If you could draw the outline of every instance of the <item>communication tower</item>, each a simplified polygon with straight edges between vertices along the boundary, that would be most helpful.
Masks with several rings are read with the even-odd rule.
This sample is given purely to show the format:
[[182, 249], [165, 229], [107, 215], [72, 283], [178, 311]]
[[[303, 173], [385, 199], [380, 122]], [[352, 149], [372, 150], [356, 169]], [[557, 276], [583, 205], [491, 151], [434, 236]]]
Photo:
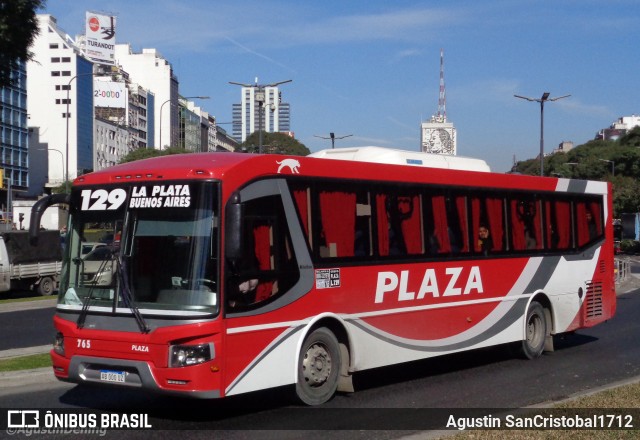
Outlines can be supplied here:
[[456, 131], [453, 123], [447, 121], [446, 112], [446, 92], [444, 78], [444, 58], [443, 49], [440, 50], [440, 77], [438, 107], [437, 114], [433, 115], [429, 121], [421, 123], [421, 151], [430, 153], [456, 155], [457, 151], [457, 146]]

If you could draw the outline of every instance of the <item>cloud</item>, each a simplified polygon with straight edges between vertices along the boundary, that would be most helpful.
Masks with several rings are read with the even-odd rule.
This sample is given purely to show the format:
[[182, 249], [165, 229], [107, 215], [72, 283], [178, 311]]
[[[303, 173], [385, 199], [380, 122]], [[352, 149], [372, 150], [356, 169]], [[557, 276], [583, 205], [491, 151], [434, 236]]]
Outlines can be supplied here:
[[[415, 42], [466, 19], [467, 14], [459, 10], [421, 7], [395, 8], [376, 13], [331, 15], [304, 3], [288, 3], [284, 4], [255, 2], [222, 5], [198, 7], [190, 3], [182, 3], [166, 0], [160, 0], [151, 8], [142, 2], [115, 2], [128, 12], [120, 17], [118, 25], [123, 31], [121, 35], [144, 46], [177, 47], [192, 51], [198, 51], [230, 41], [247, 47], [250, 40], [252, 47], [288, 47], [311, 44], [332, 44], [386, 40]], [[132, 17], [145, 16], [143, 25]], [[412, 55], [409, 50], [403, 56]]]
[[397, 52], [393, 58], [394, 63], [395, 62], [408, 58], [418, 57], [422, 55], [423, 51], [413, 48], [415, 49], [405, 49], [398, 52]]
[[276, 60], [261, 53], [257, 52], [238, 42], [229, 37], [223, 37], [232, 44], [242, 49], [242, 50], [261, 58], [271, 63], [281, 67], [294, 73], [297, 71], [290, 67]]

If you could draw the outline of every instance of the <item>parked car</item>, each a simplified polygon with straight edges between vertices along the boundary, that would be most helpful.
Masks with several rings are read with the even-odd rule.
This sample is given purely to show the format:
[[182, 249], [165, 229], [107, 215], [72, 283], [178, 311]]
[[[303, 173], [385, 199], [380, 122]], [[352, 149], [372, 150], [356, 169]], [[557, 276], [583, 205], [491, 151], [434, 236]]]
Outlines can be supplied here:
[[83, 242], [82, 244], [80, 257], [82, 258], [97, 248], [100, 247], [106, 246], [106, 244], [101, 242]]
[[116, 256], [112, 247], [104, 245], [97, 247], [82, 258], [81, 264], [84, 284], [105, 287], [115, 285]]

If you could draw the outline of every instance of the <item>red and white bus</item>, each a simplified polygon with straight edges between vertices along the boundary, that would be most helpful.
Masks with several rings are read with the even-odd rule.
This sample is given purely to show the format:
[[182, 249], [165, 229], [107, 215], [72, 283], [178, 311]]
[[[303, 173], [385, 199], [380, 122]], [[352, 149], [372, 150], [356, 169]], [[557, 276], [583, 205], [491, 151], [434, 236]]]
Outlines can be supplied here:
[[[553, 348], [553, 336], [595, 325], [613, 317], [616, 308], [614, 274], [611, 188], [609, 183], [491, 173], [482, 161], [372, 148], [320, 152], [310, 157], [217, 153], [174, 155], [123, 164], [76, 178], [70, 195], [53, 195], [34, 205], [32, 226], [47, 206], [64, 201], [69, 203], [68, 229], [55, 324], [57, 335], [51, 355], [56, 378], [77, 383], [101, 383], [204, 398], [216, 398], [292, 384], [304, 404], [322, 404], [339, 391], [353, 391], [351, 377], [357, 371], [501, 344], [518, 343], [525, 357], [534, 358]], [[101, 263], [81, 257], [82, 244], [103, 239], [111, 250]]]

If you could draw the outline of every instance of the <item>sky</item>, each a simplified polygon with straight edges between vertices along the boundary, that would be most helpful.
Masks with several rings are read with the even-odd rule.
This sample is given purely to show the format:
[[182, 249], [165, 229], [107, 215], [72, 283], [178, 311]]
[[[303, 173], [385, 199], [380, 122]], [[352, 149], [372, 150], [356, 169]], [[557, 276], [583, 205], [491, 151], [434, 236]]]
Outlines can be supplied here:
[[[154, 47], [172, 64], [182, 96], [209, 96], [210, 100], [194, 101], [224, 124], [232, 121], [232, 104], [240, 101], [240, 88], [228, 82], [267, 84], [287, 80], [293, 81], [280, 86], [283, 101], [291, 104], [291, 128], [296, 138], [313, 152], [330, 147], [329, 133], [347, 138], [335, 140], [336, 148], [371, 145], [417, 151], [420, 147], [420, 124], [438, 112], [441, 48], [444, 52], [447, 120], [457, 127], [458, 155], [485, 159], [495, 172], [508, 172], [514, 161], [538, 157], [540, 146], [540, 104], [515, 98], [515, 94], [536, 98], [549, 91], [550, 98], [572, 95], [544, 105], [544, 146], [547, 153], [566, 140], [580, 146], [622, 116], [640, 115], [640, 3], [636, 0], [469, 0], [451, 1], [411, 0], [325, 1], [281, 0], [82, 0], [49, 0], [42, 12], [55, 16], [59, 27], [72, 36], [84, 33], [85, 11], [116, 15], [116, 43], [129, 43], [135, 52]], [[231, 124], [222, 126], [231, 133]]]

